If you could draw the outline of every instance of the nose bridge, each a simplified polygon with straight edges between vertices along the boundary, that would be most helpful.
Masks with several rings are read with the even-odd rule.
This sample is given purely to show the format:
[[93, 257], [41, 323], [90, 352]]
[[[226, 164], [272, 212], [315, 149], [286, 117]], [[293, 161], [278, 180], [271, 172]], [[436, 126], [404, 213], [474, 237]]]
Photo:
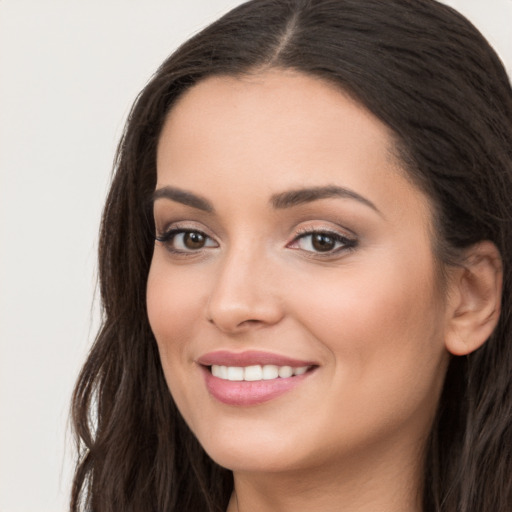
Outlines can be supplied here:
[[222, 330], [227, 332], [244, 329], [250, 326], [270, 324], [277, 322], [281, 316], [281, 310], [278, 297], [275, 292], [272, 264], [262, 244], [254, 240], [250, 243], [240, 243], [232, 246], [226, 253], [219, 263], [217, 275], [209, 298], [207, 315], [209, 320]]

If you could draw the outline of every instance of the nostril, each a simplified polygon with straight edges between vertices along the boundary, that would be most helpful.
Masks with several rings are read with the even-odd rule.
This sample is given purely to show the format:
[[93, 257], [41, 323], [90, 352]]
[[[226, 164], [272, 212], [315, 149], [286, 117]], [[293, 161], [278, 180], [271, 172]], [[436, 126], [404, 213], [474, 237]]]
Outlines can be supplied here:
[[241, 326], [245, 324], [249, 324], [249, 325], [261, 323], [261, 321], [254, 319], [247, 319], [249, 320], [241, 321], [239, 325]]

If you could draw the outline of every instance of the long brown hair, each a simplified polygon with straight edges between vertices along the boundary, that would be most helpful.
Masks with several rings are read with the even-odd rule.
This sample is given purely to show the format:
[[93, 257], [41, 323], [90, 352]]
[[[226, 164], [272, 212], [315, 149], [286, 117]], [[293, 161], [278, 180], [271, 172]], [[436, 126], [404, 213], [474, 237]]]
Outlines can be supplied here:
[[467, 357], [452, 357], [425, 458], [424, 512], [511, 512], [512, 500], [512, 90], [501, 62], [482, 36], [467, 20], [450, 8], [432, 0], [254, 0], [241, 5], [185, 43], [165, 61], [136, 100], [118, 149], [113, 180], [104, 212], [100, 235], [99, 272], [104, 321], [78, 380], [73, 399], [72, 413], [79, 453], [71, 500], [72, 512], [225, 511], [233, 485], [231, 472], [215, 464], [204, 452], [180, 416], [168, 390], [146, 312], [145, 289], [154, 243], [154, 227], [148, 201], [156, 182], [155, 150], [165, 116], [182, 92], [207, 76], [222, 74], [236, 76], [263, 68], [291, 68], [333, 82], [356, 98], [395, 132], [398, 150], [412, 179], [428, 194], [436, 210], [438, 259], [450, 265], [457, 250], [483, 240], [492, 240], [501, 252], [504, 268], [502, 312], [497, 329], [483, 347]]

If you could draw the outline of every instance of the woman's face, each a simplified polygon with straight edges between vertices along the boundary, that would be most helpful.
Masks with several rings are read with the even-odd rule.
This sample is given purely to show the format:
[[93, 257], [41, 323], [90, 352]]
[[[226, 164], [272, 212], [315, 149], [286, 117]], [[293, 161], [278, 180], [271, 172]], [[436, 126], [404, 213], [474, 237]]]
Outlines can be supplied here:
[[448, 357], [443, 340], [447, 314], [432, 250], [432, 216], [426, 196], [407, 179], [394, 154], [391, 133], [376, 117], [330, 84], [290, 71], [272, 71], [244, 78], [217, 77], [206, 79], [188, 91], [170, 112], [159, 141], [154, 209], [157, 237], [147, 287], [148, 314], [170, 391], [188, 425], [215, 462], [236, 471], [282, 471], [342, 465], [357, 456], [401, 464], [420, 457], [418, 448], [429, 431], [442, 384]]

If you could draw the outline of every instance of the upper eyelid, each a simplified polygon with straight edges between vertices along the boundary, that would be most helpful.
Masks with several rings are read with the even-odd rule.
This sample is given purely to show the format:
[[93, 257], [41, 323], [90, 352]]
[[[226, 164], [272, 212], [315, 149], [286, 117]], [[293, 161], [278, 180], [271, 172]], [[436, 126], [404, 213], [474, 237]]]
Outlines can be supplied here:
[[[311, 223], [319, 221], [313, 221], [302, 222], [297, 226], [293, 228], [287, 243], [289, 243], [296, 239], [310, 234], [321, 233], [330, 234], [348, 239], [354, 241], [358, 240], [359, 236], [352, 230], [344, 226], [337, 224], [326, 226], [323, 222], [322, 225], [312, 225]], [[219, 243], [220, 237], [211, 228], [207, 227], [201, 222], [190, 220], [180, 220], [170, 221], [163, 224], [162, 228], [158, 228], [158, 223], [155, 218], [155, 237], [160, 237], [164, 236], [171, 231], [195, 231], [200, 232]]]
[[217, 235], [209, 228], [208, 228], [201, 223], [194, 221], [183, 220], [181, 221], [172, 221], [161, 224], [163, 224], [162, 228], [159, 228], [159, 223], [155, 221], [155, 230], [157, 234], [164, 235], [169, 232], [177, 230], [180, 231], [195, 231], [200, 232], [206, 235], [211, 238], [216, 238]]
[[[208, 250], [219, 247], [218, 241], [203, 231], [198, 229], [175, 227], [171, 227], [160, 233], [155, 235], [155, 241], [161, 243], [169, 252], [173, 253], [176, 257], [181, 256], [183, 257], [201, 254], [205, 249]], [[175, 238], [178, 236], [188, 232], [200, 233], [215, 244], [214, 246], [206, 246], [195, 249], [177, 249], [173, 247]]]
[[321, 233], [326, 233], [335, 235], [343, 237], [349, 239], [353, 240], [358, 239], [358, 235], [352, 230], [348, 228], [339, 225], [335, 227], [329, 226], [309, 226], [300, 226], [295, 229], [295, 234], [293, 235], [295, 238], [301, 236], [310, 234]]
[[358, 237], [341, 233], [337, 231], [332, 230], [320, 229], [316, 229], [314, 230], [307, 230], [301, 233], [301, 232], [297, 233], [287, 245], [296, 241], [303, 238], [317, 234], [325, 234], [339, 240], [342, 239], [348, 242], [353, 243], [358, 243]]
[[155, 233], [155, 239], [160, 241], [165, 238], [171, 233], [175, 236], [182, 233], [192, 232], [199, 233], [212, 240], [218, 244], [217, 239], [209, 234], [204, 230], [196, 228], [186, 227], [169, 227], [160, 232]]
[[361, 238], [353, 230], [337, 225], [336, 227], [332, 226], [318, 225], [312, 226], [305, 225], [307, 226], [299, 226], [295, 231], [291, 239], [287, 244], [288, 245], [295, 242], [300, 239], [317, 234], [325, 234], [339, 240], [340, 241], [345, 240], [347, 244], [358, 245]]
[[[290, 242], [286, 245], [292, 250], [300, 250], [306, 257], [320, 260], [328, 261], [334, 259], [336, 260], [345, 255], [354, 251], [359, 245], [359, 239], [356, 237], [349, 237], [336, 232], [331, 232], [324, 230], [317, 230], [297, 236]], [[306, 249], [298, 247], [293, 247], [293, 244], [299, 244], [301, 240], [320, 232], [333, 237], [338, 246], [326, 251], [319, 251]]]

